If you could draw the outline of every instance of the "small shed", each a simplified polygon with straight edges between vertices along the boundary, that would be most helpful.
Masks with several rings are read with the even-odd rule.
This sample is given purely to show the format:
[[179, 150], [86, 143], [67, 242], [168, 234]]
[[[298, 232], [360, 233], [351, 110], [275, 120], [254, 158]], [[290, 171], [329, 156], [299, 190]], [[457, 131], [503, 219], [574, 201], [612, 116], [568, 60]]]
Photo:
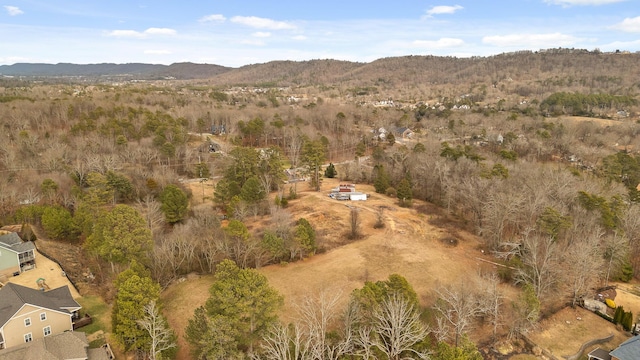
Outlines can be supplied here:
[[367, 200], [367, 194], [359, 192], [351, 192], [349, 195], [349, 199], [352, 201], [363, 201]]

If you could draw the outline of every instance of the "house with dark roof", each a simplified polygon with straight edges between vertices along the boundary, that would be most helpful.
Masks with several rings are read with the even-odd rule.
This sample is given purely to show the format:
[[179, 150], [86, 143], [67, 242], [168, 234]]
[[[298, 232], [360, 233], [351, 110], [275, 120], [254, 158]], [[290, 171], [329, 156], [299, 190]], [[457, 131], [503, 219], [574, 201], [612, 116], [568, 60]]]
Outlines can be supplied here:
[[14, 347], [0, 351], [0, 360], [41, 360], [45, 359], [49, 360], [107, 360], [114, 359], [113, 354], [108, 346], [93, 349], [89, 348], [89, 344], [85, 334], [81, 332], [68, 331], [57, 335], [53, 335]]
[[593, 350], [588, 354], [588, 360], [611, 360], [611, 356], [608, 351], [605, 350], [600, 348], [597, 348]]
[[78, 318], [78, 313], [81, 307], [73, 298], [69, 288], [65, 286], [44, 292], [12, 283], [8, 283], [0, 289], [0, 349], [9, 348], [50, 336], [73, 330], [73, 321]]
[[410, 139], [413, 137], [414, 133], [412, 130], [406, 127], [399, 127], [394, 130], [394, 131], [396, 135], [394, 136], [404, 139]]
[[602, 349], [598, 348], [592, 351], [588, 355], [588, 360], [636, 360], [640, 359], [640, 334], [627, 340], [621, 344], [615, 349], [609, 352]]
[[11, 233], [0, 235], [0, 277], [5, 276], [9, 276], [21, 273], [28, 270], [35, 268], [35, 245], [30, 241], [24, 241], [14, 232]]

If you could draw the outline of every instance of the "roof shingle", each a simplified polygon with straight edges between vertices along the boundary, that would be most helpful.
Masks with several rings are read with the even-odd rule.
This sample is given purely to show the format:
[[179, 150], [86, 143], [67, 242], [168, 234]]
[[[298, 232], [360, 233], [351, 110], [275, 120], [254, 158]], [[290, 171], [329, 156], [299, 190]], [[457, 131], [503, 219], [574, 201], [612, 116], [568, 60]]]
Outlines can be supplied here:
[[56, 311], [70, 313], [81, 308], [81, 307], [72, 297], [68, 287], [65, 286], [45, 292], [33, 289], [12, 283], [8, 283], [4, 287], [0, 288], [0, 327], [4, 325], [24, 304], [28, 304]]
[[17, 253], [20, 253], [35, 249], [35, 245], [30, 241], [24, 241], [19, 237], [17, 233], [13, 232], [0, 236], [0, 246]]

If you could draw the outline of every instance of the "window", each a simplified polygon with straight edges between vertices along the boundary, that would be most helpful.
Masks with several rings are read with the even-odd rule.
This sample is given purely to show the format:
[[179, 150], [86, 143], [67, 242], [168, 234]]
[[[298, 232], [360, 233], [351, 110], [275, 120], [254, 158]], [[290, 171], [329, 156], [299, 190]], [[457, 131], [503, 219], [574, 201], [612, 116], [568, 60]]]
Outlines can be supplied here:
[[24, 335], [24, 339], [25, 343], [31, 342], [33, 340], [32, 338], [32, 334], [30, 333], [28, 333]]
[[45, 321], [46, 319], [46, 312], [45, 314], [44, 312], [40, 314], [40, 319], [41, 321]]
[[51, 327], [49, 326], [47, 326], [43, 328], [44, 337], [45, 336], [49, 336], [51, 333]]
[[24, 321], [24, 323], [26, 327], [31, 325], [31, 321], [30, 318], [25, 318]]

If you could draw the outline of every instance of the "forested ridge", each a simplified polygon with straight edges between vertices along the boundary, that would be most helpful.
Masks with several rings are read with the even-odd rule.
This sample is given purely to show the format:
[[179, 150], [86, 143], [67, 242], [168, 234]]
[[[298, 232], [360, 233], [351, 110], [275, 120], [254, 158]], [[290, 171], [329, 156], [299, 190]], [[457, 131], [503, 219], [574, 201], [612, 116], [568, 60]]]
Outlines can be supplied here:
[[[113, 305], [110, 338], [123, 352], [154, 359], [176, 356], [176, 338], [162, 314], [161, 292], [188, 274], [215, 274], [208, 300], [190, 312], [185, 334], [193, 358], [204, 359], [398, 359], [402, 358], [479, 359], [493, 343], [522, 336], [564, 305], [577, 305], [597, 288], [613, 282], [635, 281], [640, 274], [640, 167], [639, 54], [607, 54], [570, 48], [465, 59], [429, 57], [388, 58], [365, 64], [328, 60], [258, 64], [215, 74], [197, 68], [207, 79], [77, 83], [0, 78], [0, 225], [21, 224], [23, 238], [31, 238], [31, 227], [39, 229], [51, 240], [69, 245], [83, 254], [78, 271], [67, 271], [82, 289]], [[343, 237], [345, 242], [364, 241], [357, 210], [349, 210], [349, 228], [329, 233], [314, 219], [290, 210], [303, 191], [320, 191], [323, 179], [336, 178], [345, 183], [368, 184], [392, 206], [418, 209], [429, 203], [438, 206], [449, 220], [441, 227], [454, 247], [463, 231], [477, 236], [487, 260], [503, 265], [478, 275], [472, 284], [444, 284], [430, 293], [417, 293], [401, 273], [366, 281], [339, 300], [337, 294], [320, 292], [296, 299], [297, 319], [290, 324], [278, 320], [285, 300], [258, 270], [263, 266], [303, 261], [338, 245], [328, 237]], [[392, 231], [381, 206], [375, 227]], [[162, 336], [149, 331], [152, 325], [167, 330]], [[480, 339], [471, 330], [481, 326], [486, 330]], [[95, 276], [92, 280], [82, 274], [88, 270]]]

